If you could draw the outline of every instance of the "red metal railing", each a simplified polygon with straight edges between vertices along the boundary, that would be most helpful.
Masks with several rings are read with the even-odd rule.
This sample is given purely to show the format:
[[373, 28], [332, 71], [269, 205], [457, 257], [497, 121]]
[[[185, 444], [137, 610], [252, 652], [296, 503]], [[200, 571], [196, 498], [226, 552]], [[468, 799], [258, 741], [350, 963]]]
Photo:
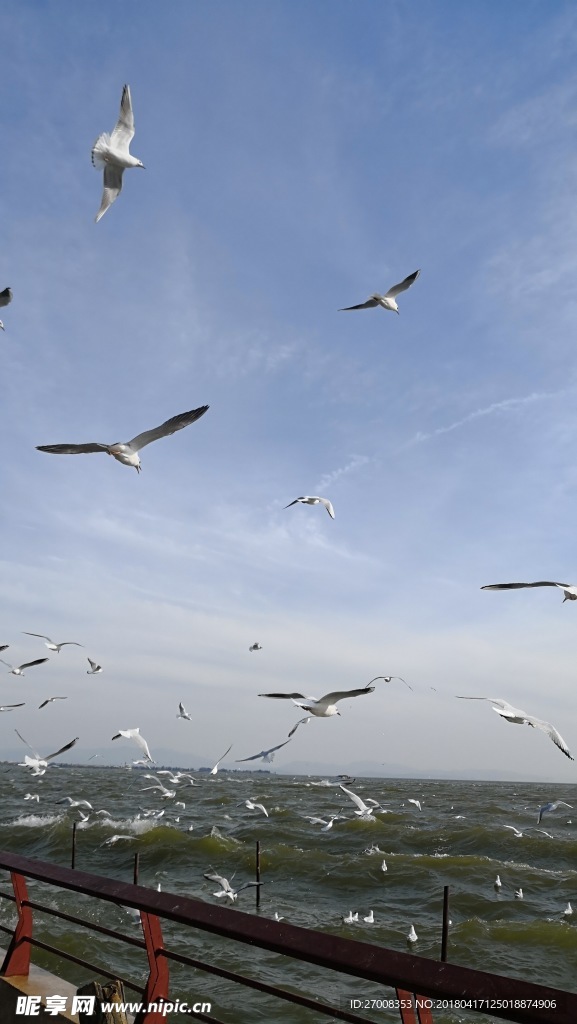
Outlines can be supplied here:
[[[0, 892], [0, 897], [13, 901], [19, 917], [14, 931], [1, 927], [12, 935], [0, 976], [28, 975], [32, 945], [56, 954], [107, 978], [120, 976], [33, 937], [33, 911], [46, 913], [146, 951], [150, 973], [142, 997], [144, 1006], [170, 1001], [168, 961], [180, 963], [280, 999], [353, 1024], [370, 1024], [371, 1019], [352, 1013], [353, 1008], [330, 1006], [303, 993], [281, 988], [165, 948], [160, 918], [300, 961], [395, 989], [403, 1024], [433, 1024], [428, 1000], [459, 1001], [492, 1017], [528, 1024], [577, 1024], [577, 994], [461, 967], [326, 934], [185, 898], [11, 854], [0, 851], [0, 868], [10, 871], [15, 895]], [[140, 911], [144, 942], [29, 900], [25, 878], [32, 879]], [[168, 1019], [159, 1007], [155, 1010], [142, 1009], [137, 1024], [160, 1024]], [[216, 1017], [202, 1012], [190, 1014], [191, 1018], [221, 1024]], [[140, 993], [143, 989], [128, 979], [119, 979]]]

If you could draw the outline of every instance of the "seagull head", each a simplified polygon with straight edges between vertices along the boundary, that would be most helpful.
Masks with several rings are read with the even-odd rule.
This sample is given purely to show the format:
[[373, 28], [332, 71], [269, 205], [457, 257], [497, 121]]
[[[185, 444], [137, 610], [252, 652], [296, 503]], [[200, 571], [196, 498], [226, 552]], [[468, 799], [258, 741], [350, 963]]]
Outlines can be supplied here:
[[146, 169], [144, 164], [139, 160], [136, 166], [142, 168], [142, 169]]

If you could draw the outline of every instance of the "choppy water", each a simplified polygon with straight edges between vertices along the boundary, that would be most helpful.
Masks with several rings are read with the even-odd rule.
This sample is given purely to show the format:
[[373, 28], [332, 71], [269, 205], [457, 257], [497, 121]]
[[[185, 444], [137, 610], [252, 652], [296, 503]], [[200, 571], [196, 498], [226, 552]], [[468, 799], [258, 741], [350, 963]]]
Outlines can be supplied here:
[[[215, 886], [202, 876], [209, 867], [238, 883], [254, 878], [255, 840], [261, 842], [261, 915], [272, 917], [276, 911], [291, 923], [405, 952], [411, 923], [419, 936], [413, 951], [420, 956], [439, 958], [443, 885], [451, 885], [449, 960], [455, 963], [577, 992], [577, 788], [528, 784], [357, 779], [351, 788], [361, 796], [377, 799], [388, 812], [373, 822], [357, 820], [352, 803], [333, 781], [247, 773], [196, 776], [199, 785], [179, 784], [175, 799], [162, 799], [157, 792], [141, 793], [144, 786], [153, 784], [138, 770], [52, 767], [42, 779], [32, 778], [20, 768], [5, 765], [0, 806], [0, 848], [65, 865], [70, 863], [71, 827], [79, 812], [57, 802], [66, 794], [111, 812], [111, 820], [92, 815], [77, 831], [77, 868], [132, 882], [134, 854], [140, 852], [140, 884], [213, 902]], [[332, 1001], [384, 994], [374, 986], [215, 938], [168, 925], [164, 928], [169, 947], [280, 984]], [[330, 1019], [173, 965], [171, 971], [173, 996], [211, 1000], [213, 1015], [226, 1022], [283, 1021], [294, 1024]], [[90, 933], [82, 934], [57, 919], [37, 916], [36, 936], [142, 983], [147, 975], [142, 953]], [[137, 928], [123, 909], [31, 882], [34, 899], [135, 936]], [[34, 961], [78, 985], [88, 980], [85, 970], [36, 950]], [[552, 799], [565, 799], [576, 811], [561, 808], [544, 818], [541, 826], [554, 838], [532, 831], [518, 838], [503, 826], [535, 827], [538, 807]], [[304, 819], [304, 814], [326, 817], [342, 810], [347, 817], [325, 833]], [[236, 909], [256, 913], [254, 889], [241, 892]], [[488, 1017], [436, 1013], [436, 1024], [466, 1020], [489, 1021]], [[0, 924], [11, 924], [15, 917], [10, 903], [0, 902]], [[269, 817], [243, 806], [247, 797], [265, 804]], [[141, 809], [165, 809], [161, 819], [143, 818]], [[360, 924], [345, 925], [342, 919], [351, 910], [359, 912]], [[101, 845], [115, 833], [132, 837], [110, 846]], [[399, 1018], [380, 1011], [373, 1019], [388, 1022]], [[562, 914], [569, 900], [576, 909], [573, 918]], [[26, 792], [40, 795], [40, 802], [24, 801]], [[421, 800], [422, 811], [406, 801], [410, 797]], [[503, 885], [499, 892], [492, 885], [498, 873]], [[373, 909], [374, 925], [361, 921]], [[186, 808], [174, 808], [175, 800], [185, 801]], [[513, 897], [522, 887], [524, 900]]]

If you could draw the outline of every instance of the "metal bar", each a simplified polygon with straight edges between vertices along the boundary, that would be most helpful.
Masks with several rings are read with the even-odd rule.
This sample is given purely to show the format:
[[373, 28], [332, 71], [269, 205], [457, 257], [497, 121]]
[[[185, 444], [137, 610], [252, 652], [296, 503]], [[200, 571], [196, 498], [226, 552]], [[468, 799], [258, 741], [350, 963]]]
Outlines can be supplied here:
[[76, 831], [78, 822], [74, 821], [72, 827], [72, 833], [71, 856], [71, 869], [75, 869], [76, 855]]
[[346, 974], [431, 997], [473, 1000], [492, 1000], [491, 1016], [525, 1024], [574, 1024], [577, 1019], [577, 994], [531, 983], [381, 948], [364, 942], [359, 942], [212, 905], [187, 897], [157, 892], [85, 872], [76, 871], [2, 851], [0, 855], [0, 867], [73, 891], [81, 892], [114, 903], [133, 907], [178, 923], [196, 927], [202, 930]]
[[152, 1004], [157, 1004], [168, 999], [169, 991], [169, 972], [167, 960], [164, 952], [162, 931], [159, 918], [155, 915], [146, 913], [141, 911], [141, 920], [147, 952], [149, 967], [149, 974], [143, 998], [143, 1009], [136, 1015], [135, 1024], [166, 1024], [165, 1017], [161, 1010], [149, 1012], [146, 1008]]
[[0, 931], [1, 931], [12, 936], [13, 934], [13, 929], [7, 927], [3, 925], [0, 925]]
[[[260, 842], [258, 839], [256, 842], [255, 874], [255, 879], [257, 883], [260, 883]], [[260, 908], [260, 884], [257, 884], [255, 888], [256, 892], [256, 906], [257, 912]]]
[[402, 1024], [418, 1024], [416, 1014], [412, 993], [398, 988], [396, 988], [396, 995], [399, 1005], [399, 1012]]
[[434, 1024], [433, 1018], [429, 1004], [430, 1000], [418, 995], [415, 995], [416, 1006], [417, 1008], [417, 1013], [419, 1024]]
[[33, 918], [31, 909], [26, 905], [28, 896], [25, 878], [22, 874], [12, 871], [11, 875], [18, 914], [18, 921], [3, 963], [0, 969], [0, 976], [28, 976], [30, 965], [30, 944], [32, 940]]
[[139, 860], [140, 854], [138, 850], [134, 855], [133, 878], [133, 884], [136, 885], [139, 883]]
[[[372, 1024], [369, 1020], [344, 1010], [339, 1010], [305, 996], [247, 977], [184, 955], [167, 950], [165, 954], [169, 959], [206, 972], [264, 993], [305, 1007], [319, 1013], [329, 1015], [336, 1019], [351, 1022], [355, 1024]], [[416, 1017], [413, 1024], [417, 1024]]]
[[93, 923], [87, 920], [81, 919], [76, 917], [32, 901], [26, 901], [25, 905], [29, 906], [30, 908], [89, 929], [95, 931], [108, 937], [113, 938], [146, 951], [146, 946], [145, 942], [124, 934]]
[[14, 902], [16, 902], [16, 897], [12, 894], [6, 893], [0, 890], [0, 898], [1, 898]]
[[85, 960], [56, 947], [37, 939], [31, 938], [28, 945], [37, 947], [63, 958], [113, 980], [119, 980], [126, 986], [134, 990], [142, 996], [143, 992], [142, 987], [121, 976], [117, 973], [112, 973], [106, 969]]
[[448, 933], [449, 927], [449, 886], [445, 884], [443, 891], [443, 909], [442, 928], [441, 951], [441, 961], [446, 963], [447, 959]]

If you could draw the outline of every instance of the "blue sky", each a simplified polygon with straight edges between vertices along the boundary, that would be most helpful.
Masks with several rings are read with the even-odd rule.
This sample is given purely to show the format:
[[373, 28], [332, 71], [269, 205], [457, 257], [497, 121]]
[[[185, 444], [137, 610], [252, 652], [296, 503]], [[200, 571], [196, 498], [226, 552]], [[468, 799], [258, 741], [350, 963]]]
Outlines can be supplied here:
[[[570, 3], [280, 2], [152, 4], [146, 1], [85, 6], [23, 2], [3, 7], [0, 289], [10, 284], [15, 300], [3, 313], [0, 425], [3, 633], [10, 660], [25, 661], [45, 650], [22, 629], [80, 642], [18, 680], [5, 675], [2, 702], [27, 701], [26, 708], [0, 719], [0, 741], [13, 751], [15, 725], [38, 747], [81, 735], [78, 752], [106, 748], [117, 729], [140, 726], [151, 747], [215, 759], [231, 741], [237, 758], [282, 741], [297, 716], [288, 703], [259, 700], [261, 691], [325, 692], [362, 686], [377, 674], [402, 674], [415, 688], [382, 684], [372, 696], [342, 703], [342, 717], [302, 729], [275, 762], [368, 760], [406, 764], [426, 772], [485, 768], [571, 783], [576, 769], [542, 734], [501, 723], [488, 705], [457, 702], [454, 693], [500, 697], [554, 723], [577, 751], [574, 691], [577, 609], [552, 589], [505, 594], [481, 593], [483, 583], [544, 578], [575, 583], [575, 510], [577, 479], [577, 246], [577, 13]], [[89, 161], [95, 136], [114, 127], [124, 82], [131, 86], [137, 132], [131, 148], [147, 169], [126, 172], [123, 194], [96, 226], [102, 180]], [[53, 457], [34, 450], [41, 443], [125, 440], [177, 413], [207, 403], [211, 410], [195, 425], [144, 450], [141, 476], [104, 456]], [[400, 316], [380, 310], [337, 312], [421, 268], [421, 277], [400, 299]], [[333, 522], [320, 507], [283, 507], [300, 494], [326, 494], [337, 511]], [[85, 653], [105, 666], [102, 676], [86, 677]], [[69, 699], [38, 712], [39, 701], [61, 691]], [[175, 721], [179, 699], [192, 711], [192, 723]]]

